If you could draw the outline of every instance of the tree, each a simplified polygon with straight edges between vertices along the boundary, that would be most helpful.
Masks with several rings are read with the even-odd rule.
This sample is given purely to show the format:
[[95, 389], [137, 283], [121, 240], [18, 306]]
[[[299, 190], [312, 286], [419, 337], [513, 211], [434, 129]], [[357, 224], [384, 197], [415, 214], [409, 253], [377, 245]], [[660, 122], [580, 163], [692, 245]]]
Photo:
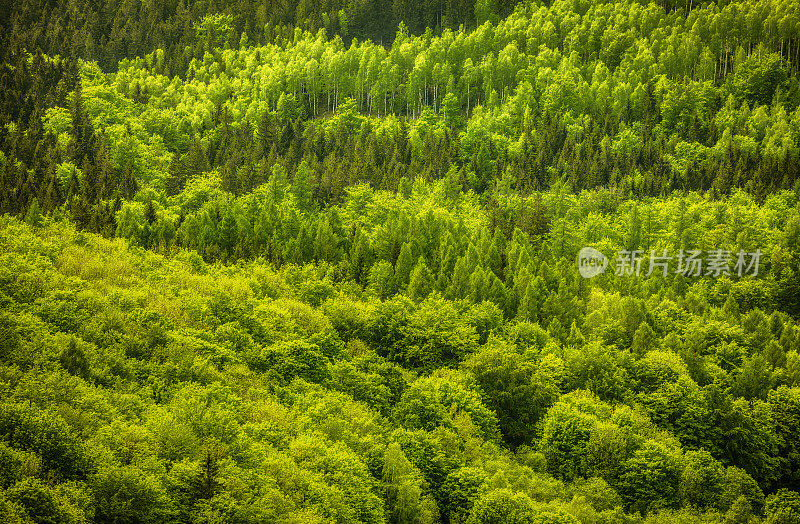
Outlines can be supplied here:
[[11, 361], [19, 348], [21, 340], [17, 323], [13, 316], [6, 313], [0, 313], [0, 358], [6, 361]]
[[25, 216], [25, 222], [33, 227], [39, 227], [42, 223], [43, 218], [42, 216], [42, 212], [37, 199], [35, 197], [29, 206], [29, 207], [27, 212]]
[[483, 489], [485, 489], [487, 480], [485, 472], [478, 468], [468, 467], [461, 467], [449, 473], [442, 486], [446, 501], [443, 508], [450, 521], [460, 521], [470, 514], [474, 504]]
[[758, 398], [765, 399], [774, 382], [774, 377], [765, 358], [761, 354], [757, 354], [752, 357], [744, 361], [731, 389], [732, 394], [749, 399]]
[[688, 451], [684, 458], [684, 468], [681, 477], [681, 491], [683, 500], [699, 508], [706, 508], [717, 504], [722, 493], [724, 477], [724, 468], [718, 461], [713, 458], [708, 451]]
[[452, 302], [444, 300], [438, 293], [431, 293], [410, 316], [404, 330], [405, 339], [402, 351], [404, 362], [410, 366], [429, 370], [457, 363], [474, 349], [477, 343], [477, 334], [474, 328], [466, 323], [458, 313]]
[[5, 496], [13, 503], [19, 504], [23, 509], [30, 522], [37, 522], [59, 524], [72, 522], [69, 510], [65, 505], [51, 489], [40, 481], [33, 478], [26, 478], [12, 486], [5, 492]]
[[800, 445], [798, 445], [798, 435], [800, 435], [800, 398], [800, 389], [781, 386], [776, 389], [769, 391], [767, 399], [771, 409], [774, 427], [772, 431], [777, 439], [778, 445], [775, 473], [779, 473], [777, 485], [790, 487], [795, 485], [799, 478], [798, 467], [800, 460]]
[[200, 21], [195, 24], [195, 29], [197, 37], [201, 44], [203, 50], [210, 52], [223, 46], [231, 37], [233, 30], [233, 19], [230, 15], [226, 15], [219, 13], [205, 15]]
[[292, 188], [298, 207], [302, 210], [311, 212], [314, 201], [313, 200], [314, 180], [315, 176], [307, 160], [303, 160], [297, 168], [295, 176], [293, 180]]
[[294, 377], [299, 377], [311, 382], [321, 382], [328, 376], [327, 359], [322, 353], [318, 345], [299, 340], [292, 340], [278, 343], [264, 349], [256, 348], [254, 352], [248, 356], [250, 366], [257, 371], [270, 374], [280, 382], [289, 383]]
[[481, 439], [496, 441], [499, 434], [496, 415], [483, 404], [477, 392], [469, 387], [467, 380], [457, 372], [443, 369], [428, 377], [422, 378], [411, 384], [404, 392], [400, 401], [395, 407], [393, 417], [405, 427], [413, 430], [420, 429], [433, 431], [439, 428], [455, 429], [459, 422], [458, 418], [459, 414], [466, 414], [475, 432]]
[[766, 521], [769, 524], [789, 524], [800, 520], [800, 495], [796, 492], [782, 489], [767, 498], [765, 507]]
[[425, 262], [424, 257], [420, 257], [410, 276], [410, 281], [408, 287], [408, 292], [409, 296], [412, 300], [419, 301], [427, 297], [433, 288], [433, 277]]
[[468, 520], [467, 524], [525, 524], [544, 523], [573, 524], [578, 522], [575, 518], [567, 515], [557, 515], [551, 512], [539, 513], [535, 510], [532, 500], [524, 493], [515, 493], [508, 489], [496, 489], [485, 493], [477, 500]]
[[678, 490], [682, 467], [680, 454], [668, 448], [660, 442], [648, 440], [633, 455], [625, 464], [625, 470], [619, 481], [618, 490], [629, 510], [645, 514], [665, 508], [677, 508], [680, 502], [680, 495]]
[[426, 485], [419, 470], [407, 459], [400, 446], [396, 443], [392, 443], [387, 448], [383, 458], [383, 479], [390, 522], [400, 524], [431, 524], [436, 521], [438, 513], [435, 502], [423, 493]]
[[731, 89], [735, 94], [751, 103], [771, 105], [775, 91], [786, 82], [787, 78], [786, 64], [781, 56], [776, 53], [767, 53], [763, 46], [759, 48], [739, 66], [736, 72], [729, 80]]
[[495, 0], [476, 0], [474, 11], [475, 19], [478, 25], [482, 25], [486, 22], [497, 23], [497, 8]]
[[375, 263], [370, 269], [368, 279], [368, 289], [372, 290], [381, 299], [386, 299], [392, 296], [395, 292], [395, 278], [394, 269], [388, 261], [382, 260]]
[[536, 433], [537, 424], [558, 397], [560, 377], [546, 364], [538, 365], [522, 356], [512, 348], [494, 338], [491, 343], [471, 356], [464, 364], [464, 368], [473, 374], [487, 397], [487, 403], [497, 414], [501, 430], [506, 441], [513, 446], [528, 443]]
[[398, 288], [405, 289], [409, 282], [411, 273], [414, 267], [413, 257], [410, 244], [406, 241], [402, 246], [397, 260], [395, 266], [395, 276]]
[[92, 480], [92, 488], [96, 504], [95, 517], [100, 522], [136, 522], [149, 523], [163, 522], [169, 515], [167, 496], [163, 488], [153, 476], [146, 474], [138, 468], [130, 466], [122, 468], [111, 467], [101, 470]]
[[222, 219], [219, 225], [219, 242], [220, 248], [224, 251], [226, 258], [231, 257], [237, 244], [239, 236], [237, 229], [237, 223], [233, 213], [235, 212], [228, 207], [227, 206], [223, 213]]
[[539, 448], [544, 455], [547, 461], [548, 472], [557, 478], [568, 480], [581, 476], [586, 476], [589, 467], [587, 448], [591, 435], [598, 421], [593, 415], [583, 412], [573, 405], [566, 402], [556, 402], [547, 412], [542, 422], [542, 426]]
[[75, 338], [71, 337], [66, 348], [63, 349], [60, 357], [60, 361], [63, 367], [71, 374], [84, 378], [88, 378], [89, 374], [89, 364], [83, 350], [78, 344]]
[[457, 97], [453, 92], [448, 92], [445, 96], [442, 102], [443, 113], [445, 124], [450, 128], [451, 132], [461, 125], [461, 107]]
[[36, 453], [41, 459], [41, 467], [56, 478], [78, 480], [86, 479], [94, 466], [87, 453], [84, 444], [62, 418], [50, 412], [43, 412], [38, 408], [8, 403], [0, 404], [0, 435], [3, 435], [7, 443], [16, 448]]
[[649, 351], [656, 348], [656, 335], [650, 326], [647, 322], [643, 322], [636, 330], [633, 337], [633, 341], [631, 349], [635, 355], [642, 356]]

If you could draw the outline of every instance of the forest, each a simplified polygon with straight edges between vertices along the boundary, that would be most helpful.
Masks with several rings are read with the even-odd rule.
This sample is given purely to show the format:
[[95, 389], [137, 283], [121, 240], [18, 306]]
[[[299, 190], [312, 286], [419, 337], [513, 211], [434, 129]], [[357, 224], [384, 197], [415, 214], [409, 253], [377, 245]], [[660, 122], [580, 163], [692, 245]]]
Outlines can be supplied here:
[[[469, 2], [180, 0], [25, 0], [0, 6], [0, 521], [12, 523], [306, 523], [523, 524], [800, 523], [800, 4], [789, 0]], [[597, 276], [582, 273], [584, 247], [608, 260]]]

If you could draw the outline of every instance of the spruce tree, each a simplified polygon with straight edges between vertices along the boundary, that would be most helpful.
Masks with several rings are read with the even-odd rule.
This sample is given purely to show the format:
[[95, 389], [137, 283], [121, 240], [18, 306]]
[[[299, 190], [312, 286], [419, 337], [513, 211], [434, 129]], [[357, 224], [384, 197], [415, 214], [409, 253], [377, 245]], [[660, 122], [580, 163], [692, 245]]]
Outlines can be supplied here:
[[421, 255], [411, 274], [408, 290], [409, 297], [416, 301], [426, 298], [433, 288], [433, 277], [424, 259]]
[[398, 287], [402, 289], [408, 285], [411, 272], [414, 266], [412, 251], [409, 242], [404, 242], [401, 248], [399, 256], [395, 265], [395, 276]]
[[35, 197], [29, 207], [27, 212], [25, 216], [25, 222], [31, 226], [36, 227], [40, 226], [42, 222], [42, 213], [37, 199]]

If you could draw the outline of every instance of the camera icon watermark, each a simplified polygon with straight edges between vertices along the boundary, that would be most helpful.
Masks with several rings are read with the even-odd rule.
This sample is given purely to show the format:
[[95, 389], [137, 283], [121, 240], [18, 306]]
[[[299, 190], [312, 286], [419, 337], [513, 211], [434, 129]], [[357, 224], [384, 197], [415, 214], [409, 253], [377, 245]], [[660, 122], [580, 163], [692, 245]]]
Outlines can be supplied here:
[[595, 248], [589, 247], [583, 247], [578, 254], [578, 268], [581, 275], [585, 278], [590, 278], [604, 273], [608, 265], [608, 258]]

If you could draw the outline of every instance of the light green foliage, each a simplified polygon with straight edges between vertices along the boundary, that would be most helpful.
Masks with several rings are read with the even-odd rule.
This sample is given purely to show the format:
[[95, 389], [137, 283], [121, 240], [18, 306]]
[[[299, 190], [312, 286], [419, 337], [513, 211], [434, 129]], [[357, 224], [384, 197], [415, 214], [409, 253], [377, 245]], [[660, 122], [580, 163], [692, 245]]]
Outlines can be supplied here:
[[195, 26], [198, 38], [202, 43], [204, 48], [209, 51], [226, 44], [232, 32], [232, 17], [219, 14], [207, 15], [199, 22]]
[[496, 415], [484, 406], [477, 392], [456, 372], [449, 372], [418, 380], [405, 391], [394, 412], [394, 417], [404, 426], [410, 429], [424, 429], [430, 432], [439, 426], [453, 428], [457, 414], [462, 412], [467, 414], [481, 436], [486, 439], [495, 439], [498, 433]]
[[398, 524], [427, 524], [435, 522], [438, 516], [438, 512], [435, 502], [423, 493], [426, 487], [425, 482], [420, 471], [411, 464], [397, 443], [393, 443], [388, 446], [383, 458], [383, 480], [385, 487], [389, 520]]
[[[571, 522], [592, 515], [684, 515], [689, 507], [735, 520], [763, 515], [765, 491], [793, 479], [796, 435], [795, 389], [771, 386], [789, 376], [794, 348], [783, 359], [760, 357], [794, 346], [795, 326], [789, 317], [764, 313], [746, 299], [749, 289], [736, 280], [676, 280], [622, 296], [619, 282], [598, 280], [582, 291], [567, 262], [536, 254], [524, 232], [491, 235], [465, 194], [452, 209], [433, 202], [435, 187], [418, 181], [408, 199], [354, 187], [346, 204], [307, 218], [345, 253], [329, 262], [322, 250], [316, 263], [275, 268], [259, 261], [227, 266], [206, 264], [199, 255], [183, 251], [171, 258], [75, 231], [67, 224], [45, 220], [37, 229], [6, 217], [0, 238], [5, 250], [2, 288], [3, 370], [15, 365], [14, 397], [2, 405], [4, 489], [41, 474], [79, 487], [54, 495], [53, 514], [130, 514], [132, 519], [157, 521], [171, 515], [198, 520], [245, 514], [286, 521], [291, 518], [410, 522], [490, 518], [499, 507], [519, 522]], [[274, 167], [271, 186], [233, 200], [206, 179], [197, 179], [183, 203], [210, 224], [225, 217], [253, 212], [287, 213], [275, 230], [292, 227], [293, 185]], [[417, 254], [408, 276], [418, 286], [462, 267], [469, 273], [463, 298], [452, 300], [438, 293], [398, 292], [389, 253]], [[754, 234], [769, 238], [779, 221], [776, 203], [750, 209]], [[535, 320], [546, 319], [549, 330], [521, 318], [513, 303], [527, 287], [542, 295]], [[123, 205], [140, 228], [163, 209], [146, 201]], [[630, 221], [629, 209], [619, 208], [611, 219], [622, 247]], [[363, 284], [354, 283], [353, 260], [372, 260]], [[680, 200], [652, 203], [658, 222], [680, 204]], [[504, 296], [481, 291], [494, 278], [507, 290]], [[742, 308], [739, 316], [718, 315], [732, 299]], [[714, 213], [714, 207], [694, 200], [692, 213]], [[747, 362], [762, 358], [761, 373], [748, 372]], [[543, 198], [558, 213], [558, 192]], [[10, 508], [22, 516], [20, 503], [4, 494]], [[424, 209], [406, 220], [397, 209]], [[752, 401], [734, 397], [739, 387]], [[44, 411], [14, 399], [29, 399]]]
[[642, 514], [663, 508], [676, 508], [680, 503], [678, 488], [682, 465], [682, 456], [658, 441], [650, 440], [642, 445], [625, 464], [625, 471], [620, 478], [618, 488], [627, 507]]
[[574, 518], [560, 520], [552, 513], [547, 513], [536, 515], [532, 501], [526, 495], [512, 492], [508, 490], [495, 490], [487, 493], [478, 499], [467, 522], [471, 524], [485, 524], [494, 522], [503, 524], [566, 523], [575, 522]]

